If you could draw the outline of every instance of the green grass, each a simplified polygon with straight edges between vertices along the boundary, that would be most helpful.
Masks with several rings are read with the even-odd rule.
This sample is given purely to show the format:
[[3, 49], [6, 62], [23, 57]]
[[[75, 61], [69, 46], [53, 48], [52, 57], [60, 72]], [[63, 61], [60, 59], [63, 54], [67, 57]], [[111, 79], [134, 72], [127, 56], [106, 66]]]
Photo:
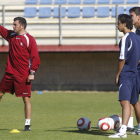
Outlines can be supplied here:
[[[115, 114], [121, 115], [121, 108], [120, 103], [116, 100], [118, 100], [118, 93], [109, 92], [109, 93], [105, 92], [99, 93], [93, 92], [95, 93], [89, 92], [45, 92], [42, 94], [37, 94], [37, 92], [33, 92], [31, 100], [32, 102], [32, 116], [31, 125], [32, 132], [27, 132], [23, 131], [24, 127], [24, 107], [23, 103], [22, 98], [16, 97], [6, 93], [3, 98], [0, 104], [0, 140], [104, 140], [109, 139], [107, 136], [115, 132], [111, 130], [107, 132], [102, 132], [97, 129], [97, 121], [102, 117], [108, 117]], [[84, 132], [78, 130], [76, 125], [77, 121], [80, 117], [87, 117], [91, 120], [92, 128], [88, 131], [82, 131]], [[139, 136], [132, 136], [129, 131], [127, 139], [130, 140], [134, 140], [139, 138]], [[21, 133], [8, 133], [13, 129], [18, 129]], [[134, 122], [136, 126], [136, 119]]]

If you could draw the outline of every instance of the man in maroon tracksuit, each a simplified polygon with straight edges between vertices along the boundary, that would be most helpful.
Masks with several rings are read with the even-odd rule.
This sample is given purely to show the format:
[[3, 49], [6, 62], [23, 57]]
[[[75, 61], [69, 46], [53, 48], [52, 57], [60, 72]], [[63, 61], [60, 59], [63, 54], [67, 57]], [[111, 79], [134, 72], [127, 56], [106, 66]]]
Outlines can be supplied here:
[[9, 51], [7, 59], [7, 65], [6, 63], [5, 73], [0, 83], [0, 102], [2, 97], [6, 92], [13, 94], [14, 94], [14, 92], [17, 97], [22, 97], [25, 107], [25, 131], [30, 131], [31, 111], [31, 103], [30, 99], [31, 95], [31, 81], [34, 80], [34, 75], [39, 66], [40, 62], [40, 59], [38, 53], [37, 45], [35, 40], [30, 34], [25, 31], [27, 24], [26, 20], [22, 17], [16, 17], [15, 19], [14, 17], [13, 28], [13, 32], [12, 30], [8, 30], [0, 25], [0, 34], [4, 39], [8, 41], [9, 45]]

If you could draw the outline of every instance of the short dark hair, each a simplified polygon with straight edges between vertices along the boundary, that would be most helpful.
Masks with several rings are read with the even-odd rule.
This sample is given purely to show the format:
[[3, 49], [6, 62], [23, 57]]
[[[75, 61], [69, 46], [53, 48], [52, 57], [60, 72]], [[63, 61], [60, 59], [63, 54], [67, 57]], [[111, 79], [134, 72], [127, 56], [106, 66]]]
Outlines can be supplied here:
[[27, 25], [26, 19], [22, 17], [16, 17], [15, 16], [14, 21], [19, 20], [19, 23], [22, 25], [24, 25], [24, 29], [26, 29]]
[[130, 9], [129, 8], [129, 13], [130, 13], [134, 12], [136, 15], [140, 15], [140, 7], [134, 7]]
[[118, 15], [118, 21], [119, 19], [121, 23], [126, 23], [126, 27], [131, 30], [133, 29], [133, 21], [131, 17], [132, 16], [130, 16], [126, 14], [122, 14]]

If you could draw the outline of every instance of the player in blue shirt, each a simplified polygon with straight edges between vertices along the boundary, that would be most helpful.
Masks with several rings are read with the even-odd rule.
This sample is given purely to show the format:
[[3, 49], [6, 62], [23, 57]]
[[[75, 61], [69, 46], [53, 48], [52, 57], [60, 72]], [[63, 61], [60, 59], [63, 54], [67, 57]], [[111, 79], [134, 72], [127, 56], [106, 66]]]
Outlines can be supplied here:
[[127, 136], [126, 132], [127, 128], [128, 121], [130, 116], [131, 107], [130, 104], [133, 104], [135, 109], [138, 122], [140, 122], [140, 105], [138, 99], [139, 101], [139, 87], [136, 85], [140, 83], [139, 82], [137, 69], [137, 65], [139, 61], [140, 57], [140, 41], [139, 36], [132, 32], [131, 31], [133, 27], [132, 21], [133, 23], [133, 21], [129, 15], [125, 14], [120, 14], [118, 17], [118, 22], [117, 26], [119, 31], [124, 33], [124, 35], [121, 40], [119, 44], [120, 53], [119, 56], [119, 62], [118, 69], [115, 81], [116, 83], [119, 87], [119, 100], [121, 104], [122, 108], [122, 124], [120, 128], [115, 134], [108, 136], [110, 138], [126, 138]]
[[[129, 10], [130, 15], [133, 20], [133, 25], [135, 26], [136, 30], [136, 32], [135, 33], [140, 36], [140, 7], [134, 7]], [[133, 126], [133, 118], [134, 110], [132, 106], [131, 108], [131, 114], [128, 124], [132, 129]], [[139, 79], [140, 81], [140, 62], [137, 67]], [[138, 134], [139, 133], [140, 135], [140, 131], [136, 130], [138, 131], [136, 131], [133, 133], [131, 134]], [[137, 129], [137, 127], [134, 128]], [[139, 89], [140, 91], [140, 88]]]

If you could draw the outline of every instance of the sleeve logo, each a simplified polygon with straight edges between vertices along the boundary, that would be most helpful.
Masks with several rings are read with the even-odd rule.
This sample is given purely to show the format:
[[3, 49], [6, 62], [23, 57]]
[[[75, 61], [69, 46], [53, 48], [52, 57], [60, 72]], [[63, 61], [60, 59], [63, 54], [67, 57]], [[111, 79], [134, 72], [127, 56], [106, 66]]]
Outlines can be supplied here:
[[23, 46], [23, 42], [21, 42], [20, 45]]

